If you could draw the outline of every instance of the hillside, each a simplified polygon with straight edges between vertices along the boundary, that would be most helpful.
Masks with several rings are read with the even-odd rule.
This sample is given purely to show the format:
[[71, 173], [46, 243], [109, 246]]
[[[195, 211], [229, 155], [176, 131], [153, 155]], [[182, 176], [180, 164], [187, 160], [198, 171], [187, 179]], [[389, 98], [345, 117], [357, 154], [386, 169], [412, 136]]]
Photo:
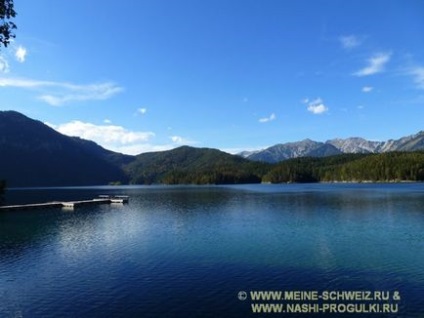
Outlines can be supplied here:
[[136, 160], [127, 165], [125, 169], [130, 178], [130, 182], [136, 184], [150, 184], [154, 183], [175, 184], [221, 184], [244, 183], [254, 183], [261, 182], [261, 176], [268, 170], [269, 165], [249, 161], [238, 156], [233, 155], [214, 149], [183, 146], [172, 150], [159, 152], [146, 153], [136, 156]]
[[91, 142], [76, 138], [68, 137], [61, 134], [39, 121], [31, 119], [17, 112], [11, 111], [0, 112], [0, 179], [6, 179], [8, 187], [29, 186], [69, 186], [103, 184], [116, 181], [127, 182], [127, 177], [119, 166], [124, 164], [129, 160], [126, 156], [113, 153]]

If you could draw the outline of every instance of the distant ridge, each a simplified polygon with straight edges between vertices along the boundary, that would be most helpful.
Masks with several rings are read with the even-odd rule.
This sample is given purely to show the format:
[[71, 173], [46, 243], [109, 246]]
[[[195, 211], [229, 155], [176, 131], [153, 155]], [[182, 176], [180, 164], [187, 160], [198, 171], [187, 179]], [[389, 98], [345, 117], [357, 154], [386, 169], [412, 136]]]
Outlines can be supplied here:
[[369, 141], [363, 138], [355, 137], [344, 139], [332, 139], [325, 142], [319, 142], [307, 139], [297, 142], [291, 142], [272, 146], [263, 150], [252, 152], [245, 152], [239, 153], [240, 156], [252, 160], [272, 163], [276, 163], [284, 160], [301, 157], [325, 157], [340, 154], [353, 153], [351, 154], [362, 153], [383, 153], [397, 151], [409, 151], [424, 150], [424, 131], [421, 131], [416, 134], [408, 136], [396, 140], [380, 141]]

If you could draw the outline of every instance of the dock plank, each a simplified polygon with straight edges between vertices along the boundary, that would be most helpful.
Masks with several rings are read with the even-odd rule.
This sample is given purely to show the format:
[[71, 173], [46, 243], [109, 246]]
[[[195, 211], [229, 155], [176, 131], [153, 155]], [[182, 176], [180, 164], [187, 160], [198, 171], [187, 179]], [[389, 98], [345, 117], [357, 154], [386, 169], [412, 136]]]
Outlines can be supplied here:
[[32, 204], [18, 205], [4, 206], [0, 206], [0, 211], [2, 210], [6, 211], [23, 210], [31, 209], [50, 208], [58, 208], [62, 207], [62, 202], [49, 202], [47, 203], [38, 203]]
[[58, 201], [43, 203], [38, 203], [19, 205], [0, 206], [0, 211], [14, 211], [35, 209], [50, 208], [75, 208], [80, 206], [91, 205], [107, 204], [116, 203], [128, 203], [128, 198], [127, 196], [119, 198], [110, 196], [112, 197], [105, 197], [97, 198], [89, 200], [69, 201], [65, 202], [58, 202]]
[[62, 202], [62, 206], [65, 207], [69, 208], [72, 207], [72, 208], [85, 205], [102, 204], [110, 204], [112, 200], [108, 199], [93, 199], [91, 200], [72, 201], [68, 202]]

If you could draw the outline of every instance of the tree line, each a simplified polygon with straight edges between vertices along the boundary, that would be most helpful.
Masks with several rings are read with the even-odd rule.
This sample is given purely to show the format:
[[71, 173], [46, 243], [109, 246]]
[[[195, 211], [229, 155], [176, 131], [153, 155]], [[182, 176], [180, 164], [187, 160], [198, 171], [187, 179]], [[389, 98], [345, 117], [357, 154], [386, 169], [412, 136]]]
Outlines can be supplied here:
[[[305, 157], [287, 160], [276, 164], [271, 164], [246, 160], [229, 155], [224, 155], [214, 152], [198, 150], [186, 151], [184, 158], [180, 157], [182, 150], [175, 150], [178, 154], [171, 160], [163, 154], [149, 154], [152, 158], [139, 161], [137, 166], [127, 170], [129, 183], [136, 184], [226, 184], [259, 183], [263, 182], [276, 183], [344, 182], [379, 182], [424, 181], [424, 151], [412, 152], [394, 152], [379, 154], [345, 154], [326, 157]], [[0, 180], [0, 198], [4, 194], [6, 183]]]
[[131, 171], [129, 178], [131, 184], [166, 184], [170, 185], [181, 184], [231, 184], [254, 183], [261, 183], [263, 174], [268, 170], [270, 165], [266, 164], [253, 162], [248, 164], [244, 163], [235, 164], [232, 162], [222, 162], [204, 167], [196, 167], [193, 165], [186, 167], [159, 165], [135, 171]]
[[314, 158], [308, 157], [289, 160], [279, 163], [263, 176], [262, 181], [274, 183], [293, 182], [359, 182], [363, 181], [380, 182], [419, 181], [424, 181], [424, 151], [416, 152], [394, 152], [379, 154], [346, 154], [320, 158]]
[[424, 151], [417, 152], [394, 152], [379, 154], [344, 154], [326, 157], [304, 157], [288, 160], [275, 164], [271, 164], [259, 162], [235, 162], [230, 158], [214, 158], [213, 163], [206, 166], [199, 165], [196, 160], [183, 167], [174, 163], [155, 161], [154, 166], [145, 166], [138, 170], [131, 171], [129, 178], [133, 184], [225, 184], [270, 182], [268, 183], [300, 183], [323, 182], [361, 182], [365, 181], [378, 182], [424, 181]]

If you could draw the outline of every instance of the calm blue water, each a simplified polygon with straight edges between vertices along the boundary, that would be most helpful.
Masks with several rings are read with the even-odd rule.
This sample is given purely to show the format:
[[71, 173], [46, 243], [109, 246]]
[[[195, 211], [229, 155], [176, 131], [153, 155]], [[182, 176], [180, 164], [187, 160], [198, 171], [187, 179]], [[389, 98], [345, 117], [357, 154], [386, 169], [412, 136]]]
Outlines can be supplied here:
[[[314, 184], [310, 185], [273, 185], [77, 188], [8, 190], [7, 204], [93, 198], [100, 194], [126, 194], [131, 196], [129, 205], [106, 205], [68, 210], [53, 209], [0, 213], [0, 317], [262, 317], [251, 312], [251, 300], [241, 301], [237, 298], [238, 291], [273, 290], [341, 290], [400, 291], [399, 313], [381, 317], [424, 317], [424, 184]], [[268, 314], [267, 317], [279, 316], [296, 317], [288, 314]], [[380, 317], [376, 313], [365, 317]], [[332, 314], [328, 317], [339, 317], [343, 315]], [[309, 317], [303, 312], [299, 317]]]

